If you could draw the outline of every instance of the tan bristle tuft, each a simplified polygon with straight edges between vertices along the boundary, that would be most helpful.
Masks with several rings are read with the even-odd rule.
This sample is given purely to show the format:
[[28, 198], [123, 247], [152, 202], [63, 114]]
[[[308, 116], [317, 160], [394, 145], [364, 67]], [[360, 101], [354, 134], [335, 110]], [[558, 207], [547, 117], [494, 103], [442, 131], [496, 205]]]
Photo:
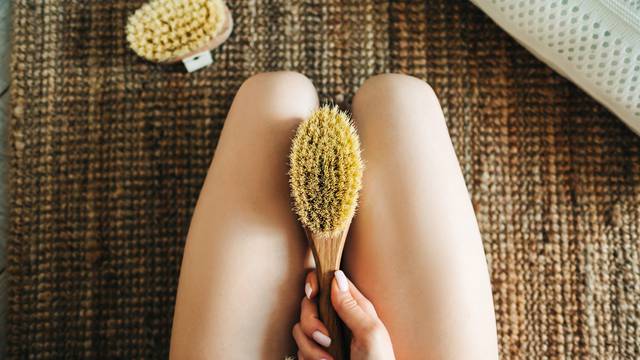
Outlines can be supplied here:
[[290, 182], [295, 210], [302, 224], [311, 232], [322, 235], [330, 235], [347, 227], [356, 209], [363, 171], [363, 164], [361, 159], [359, 138], [349, 116], [336, 107], [324, 106], [317, 110], [305, 121], [300, 124], [293, 140], [290, 157]]
[[138, 55], [151, 61], [162, 62], [182, 56], [200, 48], [216, 36], [223, 26], [226, 15], [224, 2], [220, 0], [152, 0], [129, 17], [127, 28], [127, 39], [131, 47]]

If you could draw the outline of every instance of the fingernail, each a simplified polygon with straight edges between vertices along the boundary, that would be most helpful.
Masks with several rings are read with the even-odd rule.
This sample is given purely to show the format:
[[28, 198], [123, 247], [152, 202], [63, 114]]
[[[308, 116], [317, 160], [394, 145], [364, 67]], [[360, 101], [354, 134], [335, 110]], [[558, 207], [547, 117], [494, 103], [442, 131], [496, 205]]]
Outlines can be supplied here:
[[345, 292], [348, 291], [349, 287], [348, 281], [345, 275], [342, 271], [338, 270], [336, 271], [335, 271], [334, 275], [336, 279], [338, 287], [341, 292]]
[[307, 298], [310, 299], [311, 299], [312, 288], [310, 284], [311, 283], [307, 283], [309, 282], [305, 283], [305, 287], [304, 290]]
[[329, 347], [331, 343], [331, 338], [316, 330], [312, 334], [312, 338], [319, 344], [325, 347]]

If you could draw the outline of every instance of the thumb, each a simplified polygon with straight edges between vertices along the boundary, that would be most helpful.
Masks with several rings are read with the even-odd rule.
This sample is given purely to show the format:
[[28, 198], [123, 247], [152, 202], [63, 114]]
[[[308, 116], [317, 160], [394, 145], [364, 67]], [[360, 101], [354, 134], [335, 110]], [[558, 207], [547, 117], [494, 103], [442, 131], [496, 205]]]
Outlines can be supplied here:
[[358, 302], [354, 297], [351, 291], [348, 279], [342, 271], [339, 270], [334, 272], [334, 281], [332, 282], [331, 297], [332, 304], [340, 318], [351, 331], [355, 338], [365, 334], [368, 329], [375, 324], [375, 320]]

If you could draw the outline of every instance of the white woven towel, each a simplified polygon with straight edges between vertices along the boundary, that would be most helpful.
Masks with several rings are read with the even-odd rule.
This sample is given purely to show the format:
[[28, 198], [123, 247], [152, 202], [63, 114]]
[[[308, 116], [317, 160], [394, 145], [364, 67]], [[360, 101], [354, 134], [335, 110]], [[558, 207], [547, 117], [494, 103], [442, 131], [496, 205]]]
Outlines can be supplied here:
[[576, 84], [622, 119], [632, 129], [640, 135], [640, 0], [471, 0], [494, 20], [500, 26], [545, 63]]

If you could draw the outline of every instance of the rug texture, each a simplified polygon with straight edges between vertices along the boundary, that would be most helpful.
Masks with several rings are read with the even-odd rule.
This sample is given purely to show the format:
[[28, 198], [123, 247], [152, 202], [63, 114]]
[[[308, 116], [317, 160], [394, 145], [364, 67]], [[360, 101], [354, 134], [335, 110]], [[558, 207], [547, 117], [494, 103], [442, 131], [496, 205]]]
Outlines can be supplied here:
[[143, 1], [18, 1], [14, 2], [10, 194], [9, 293], [8, 345], [10, 358], [161, 358], [167, 355], [180, 260], [190, 217], [234, 93], [248, 76], [263, 71], [286, 69], [300, 71], [312, 78], [322, 98], [347, 106], [356, 89], [370, 75], [383, 72], [403, 72], [427, 80], [438, 93], [476, 211], [491, 272], [501, 352], [504, 359], [545, 358], [638, 359], [640, 350], [640, 139], [607, 111], [525, 51], [473, 5], [463, 0], [395, 1], [359, 0], [307, 0], [229, 1], [237, 24], [230, 40], [214, 54], [214, 66], [189, 75], [178, 66], [159, 66], [144, 61], [127, 48], [124, 30], [127, 18]]

